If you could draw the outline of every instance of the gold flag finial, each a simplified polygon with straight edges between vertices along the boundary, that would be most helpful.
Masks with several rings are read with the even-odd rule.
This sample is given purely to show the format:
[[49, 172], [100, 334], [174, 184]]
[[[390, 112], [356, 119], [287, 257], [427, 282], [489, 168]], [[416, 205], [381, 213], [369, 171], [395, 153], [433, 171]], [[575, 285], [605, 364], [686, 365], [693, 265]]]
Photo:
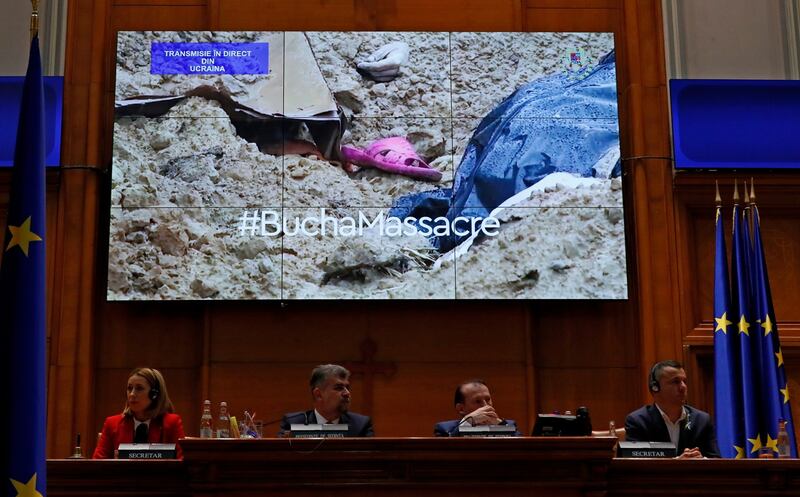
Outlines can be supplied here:
[[738, 180], [734, 180], [734, 192], [733, 197], [734, 203], [736, 203], [738, 204], [740, 197], [739, 198], [738, 185]]
[[38, 35], [39, 27], [39, 13], [38, 8], [39, 4], [39, 0], [31, 0], [32, 6], [32, 10], [30, 22], [30, 35], [32, 39]]
[[754, 181], [752, 177], [751, 178], [751, 182], [750, 199], [753, 204], [755, 204], [756, 200], [756, 197], [754, 189]]
[[715, 197], [716, 205], [721, 207], [722, 201], [720, 194], [717, 180], [715, 180]]
[[746, 180], [743, 181], [744, 189], [744, 202], [746, 206], [749, 206], [750, 202], [750, 198], [749, 194]]

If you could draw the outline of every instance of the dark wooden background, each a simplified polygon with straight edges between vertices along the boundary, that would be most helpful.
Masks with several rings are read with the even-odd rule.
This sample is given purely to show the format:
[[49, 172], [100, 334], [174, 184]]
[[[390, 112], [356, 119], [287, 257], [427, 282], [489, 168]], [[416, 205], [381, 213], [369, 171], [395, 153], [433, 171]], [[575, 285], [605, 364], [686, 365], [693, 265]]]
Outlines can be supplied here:
[[[626, 413], [648, 400], [645, 377], [652, 361], [673, 357], [686, 362], [690, 381], [690, 400], [702, 409], [713, 410], [712, 298], [713, 294], [713, 182], [719, 178], [725, 198], [731, 198], [733, 175], [674, 173], [670, 162], [656, 157], [671, 156], [660, 0], [649, 0], [175, 0], [74, 0], [69, 4], [62, 168], [48, 176], [49, 349], [48, 456], [68, 456], [74, 435], [97, 433], [105, 416], [121, 411], [126, 375], [135, 366], [148, 365], [162, 369], [188, 434], [197, 434], [202, 399], [226, 400], [237, 416], [246, 408], [267, 422], [310, 405], [306, 379], [313, 365], [324, 362], [364, 362], [364, 346], [375, 346], [374, 361], [387, 364], [394, 374], [355, 377], [353, 410], [373, 414], [378, 436], [429, 436], [435, 421], [453, 417], [452, 392], [458, 380], [478, 376], [489, 381], [498, 412], [529, 431], [536, 412], [589, 406], [596, 428], [613, 419], [621, 426]], [[626, 212], [630, 300], [619, 302], [369, 302], [291, 303], [286, 307], [267, 302], [109, 303], [105, 301], [108, 177], [111, 160], [115, 35], [118, 30], [311, 30], [608, 31], [615, 32], [623, 157], [625, 161]], [[776, 311], [794, 393], [800, 357], [800, 309], [796, 282], [800, 264], [800, 228], [796, 176], [755, 174]], [[10, 176], [0, 171], [0, 222], [4, 222]], [[84, 436], [86, 451], [94, 448], [93, 436]]]

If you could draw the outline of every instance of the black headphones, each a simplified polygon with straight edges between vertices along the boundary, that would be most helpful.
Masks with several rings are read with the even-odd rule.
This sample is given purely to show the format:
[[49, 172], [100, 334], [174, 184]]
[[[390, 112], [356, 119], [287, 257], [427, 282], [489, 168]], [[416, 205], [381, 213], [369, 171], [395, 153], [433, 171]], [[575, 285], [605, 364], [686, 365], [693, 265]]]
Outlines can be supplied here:
[[648, 384], [650, 392], [656, 393], [660, 391], [660, 385], [658, 380], [656, 377], [656, 368], [662, 363], [656, 363], [651, 369], [648, 380]]
[[158, 398], [160, 394], [160, 389], [157, 380], [154, 379], [155, 383], [154, 384], [151, 388], [149, 392], [149, 397], [151, 401], [156, 401]]

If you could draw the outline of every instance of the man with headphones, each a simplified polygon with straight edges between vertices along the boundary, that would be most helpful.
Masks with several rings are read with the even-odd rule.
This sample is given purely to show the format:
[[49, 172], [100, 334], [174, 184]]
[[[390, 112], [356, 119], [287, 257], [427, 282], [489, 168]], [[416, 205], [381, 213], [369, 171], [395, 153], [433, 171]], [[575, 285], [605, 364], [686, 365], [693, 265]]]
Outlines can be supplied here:
[[671, 442], [677, 447], [678, 458], [720, 457], [717, 445], [715, 431], [710, 415], [686, 404], [687, 392], [687, 377], [682, 365], [673, 359], [656, 363], [651, 369], [648, 378], [649, 389], [654, 401], [653, 405], [646, 405], [627, 416], [625, 426], [626, 441]]
[[[506, 425], [516, 428], [515, 421], [501, 418], [496, 412], [492, 404], [492, 398], [488, 387], [482, 379], [472, 379], [461, 383], [456, 387], [454, 398], [454, 406], [460, 419], [439, 422], [434, 425], [434, 436], [459, 436], [459, 428], [465, 426]], [[517, 429], [515, 436], [522, 436]]]
[[349, 412], [351, 393], [349, 380], [350, 372], [344, 367], [334, 364], [318, 365], [312, 372], [309, 382], [314, 409], [308, 411], [289, 413], [283, 416], [278, 437], [289, 436], [291, 424], [348, 424], [347, 437], [374, 437], [374, 432], [371, 418], [354, 412]]

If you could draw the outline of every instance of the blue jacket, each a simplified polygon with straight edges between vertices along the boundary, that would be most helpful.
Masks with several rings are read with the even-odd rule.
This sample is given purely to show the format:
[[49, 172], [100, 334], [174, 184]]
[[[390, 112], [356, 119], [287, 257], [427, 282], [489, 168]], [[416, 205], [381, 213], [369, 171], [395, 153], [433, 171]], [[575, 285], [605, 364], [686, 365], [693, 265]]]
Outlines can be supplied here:
[[[686, 405], [686, 409], [688, 416], [686, 421], [682, 422], [677, 451], [678, 456], [687, 448], [697, 447], [705, 457], [714, 458], [720, 457], [717, 445], [715, 430], [709, 414], [705, 412]], [[626, 419], [625, 426], [626, 441], [671, 442], [667, 427], [658, 409], [654, 403], [643, 407], [629, 414]]]

